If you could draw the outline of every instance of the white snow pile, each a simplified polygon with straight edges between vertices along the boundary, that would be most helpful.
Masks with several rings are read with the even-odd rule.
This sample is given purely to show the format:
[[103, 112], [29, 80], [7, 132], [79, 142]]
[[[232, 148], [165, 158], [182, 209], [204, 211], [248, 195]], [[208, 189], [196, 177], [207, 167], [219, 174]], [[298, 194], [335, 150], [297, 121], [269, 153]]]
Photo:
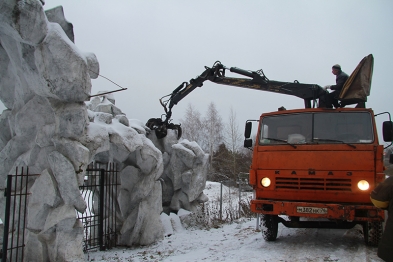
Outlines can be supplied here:
[[118, 244], [128, 246], [150, 244], [165, 237], [162, 222], [163, 205], [168, 214], [184, 209], [192, 210], [200, 203], [207, 201], [207, 197], [203, 194], [208, 166], [207, 156], [196, 143], [184, 140], [179, 143], [173, 130], [165, 139], [157, 140], [154, 134], [138, 120], [129, 120], [116, 105], [112, 95], [101, 95], [90, 100], [91, 79], [98, 76], [99, 64], [95, 54], [80, 51], [73, 42], [73, 26], [65, 20], [61, 7], [44, 12], [43, 1], [33, 0], [24, 1], [4, 0], [0, 3], [0, 99], [7, 109], [0, 114], [0, 194], [0, 219], [4, 221], [4, 191], [7, 175], [15, 173], [15, 167], [28, 166], [30, 174], [41, 174], [30, 179], [27, 187], [30, 194], [27, 209], [25, 245], [25, 257], [27, 261], [84, 261], [83, 244], [83, 225], [76, 217], [76, 211], [83, 213], [88, 207], [79, 190], [84, 180], [87, 166], [92, 162], [108, 163], [115, 162], [119, 169], [120, 186], [115, 195], [118, 207], [116, 231], [119, 237]]

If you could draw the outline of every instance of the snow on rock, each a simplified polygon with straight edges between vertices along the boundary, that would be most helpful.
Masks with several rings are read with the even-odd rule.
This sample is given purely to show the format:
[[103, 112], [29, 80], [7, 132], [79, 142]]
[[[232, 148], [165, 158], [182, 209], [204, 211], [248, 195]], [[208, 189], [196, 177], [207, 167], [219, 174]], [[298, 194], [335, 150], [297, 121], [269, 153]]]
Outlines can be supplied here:
[[[163, 227], [165, 237], [168, 237], [172, 235], [176, 232], [177, 233], [179, 233], [185, 230], [185, 229], [178, 215], [174, 213], [171, 212], [168, 216], [166, 213], [162, 213], [160, 217]], [[191, 212], [188, 212], [188, 214], [191, 214]]]
[[134, 119], [128, 119], [128, 126], [129, 126], [136, 130], [139, 134], [142, 134], [146, 135], [149, 128], [144, 125], [140, 120]]
[[[84, 236], [83, 224], [76, 217], [76, 211], [83, 213], [88, 207], [78, 188], [84, 183], [87, 167], [91, 162], [102, 163], [113, 162], [117, 164], [120, 183], [116, 192], [111, 195], [115, 200], [118, 207], [116, 228], [119, 245], [148, 245], [174, 232], [181, 232], [183, 227], [178, 216], [173, 213], [185, 209], [192, 211], [197, 205], [209, 199], [203, 194], [208, 167], [208, 157], [195, 142], [179, 141], [175, 131], [169, 130], [167, 138], [159, 140], [140, 120], [130, 119], [116, 106], [113, 94], [102, 93], [91, 99], [91, 79], [98, 77], [99, 63], [94, 53], [82, 52], [74, 45], [73, 25], [65, 20], [62, 7], [43, 12], [43, 1], [33, 0], [26, 1], [4, 0], [0, 2], [0, 99], [7, 108], [0, 116], [0, 190], [4, 191], [7, 174], [12, 174], [18, 166], [29, 166], [29, 174], [37, 174], [26, 183], [31, 194], [27, 208], [26, 259], [30, 261], [84, 261], [82, 240]], [[0, 218], [4, 222], [4, 197], [0, 197]], [[97, 210], [97, 200], [92, 210]], [[170, 232], [167, 221], [169, 217]], [[167, 214], [161, 214], [164, 209]]]
[[181, 232], [185, 229], [184, 228], [179, 217], [175, 214], [174, 213], [170, 213], [170, 218], [171, 224], [175, 232]]
[[169, 237], [169, 236], [173, 235], [174, 232], [172, 224], [171, 219], [166, 213], [162, 213], [160, 216], [161, 222], [163, 226], [164, 234], [165, 237]]
[[69, 39], [73, 42], [74, 42], [74, 38], [73, 25], [67, 21], [64, 15], [63, 7], [62, 6], [58, 6], [58, 7], [45, 11], [45, 13], [49, 21], [57, 23], [61, 26]]
[[[68, 102], [81, 102], [85, 101], [89, 98], [91, 87], [89, 64], [86, 57], [81, 53], [67, 36], [59, 24], [55, 23], [48, 23], [48, 33], [44, 39], [36, 49], [34, 53], [35, 61], [39, 73], [45, 81], [46, 85], [41, 85], [37, 88], [40, 95], [54, 98], [61, 101]], [[64, 63], [64, 57], [73, 63]]]

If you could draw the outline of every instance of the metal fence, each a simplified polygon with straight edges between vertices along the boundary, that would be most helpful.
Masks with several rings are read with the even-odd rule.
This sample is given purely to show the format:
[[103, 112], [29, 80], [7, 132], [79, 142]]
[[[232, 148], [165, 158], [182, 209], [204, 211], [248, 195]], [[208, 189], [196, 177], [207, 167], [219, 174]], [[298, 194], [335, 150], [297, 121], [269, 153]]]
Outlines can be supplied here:
[[[92, 249], [96, 249], [105, 250], [116, 246], [117, 242], [116, 225], [117, 199], [118, 173], [116, 164], [112, 163], [105, 164], [99, 163], [95, 163], [88, 166], [83, 184], [80, 188], [80, 191], [87, 204], [87, 210], [83, 213], [76, 212], [76, 217], [81, 220], [84, 226], [84, 234], [83, 249], [85, 252]], [[25, 254], [24, 250], [25, 244], [26, 227], [27, 223], [26, 219], [29, 191], [31, 179], [36, 178], [40, 174], [29, 174], [28, 167], [16, 168], [15, 174], [7, 175], [7, 186], [4, 192], [5, 200], [5, 214], [3, 224], [4, 228], [3, 235], [3, 242], [0, 254], [1, 261], [25, 261]]]
[[[238, 191], [237, 212], [234, 210], [230, 210], [233, 212], [238, 214], [234, 214], [234, 218], [240, 217], [246, 213], [250, 213], [245, 210], [244, 209], [247, 204], [248, 199], [247, 198], [243, 193], [252, 191], [252, 187], [249, 185], [248, 178], [248, 173], [239, 173], [237, 178], [236, 181], [230, 180], [225, 180], [218, 182], [220, 183], [219, 212], [219, 220], [223, 220], [224, 207], [223, 206], [224, 198], [223, 193], [223, 187], [224, 185], [228, 188], [229, 192], [227, 192], [227, 193], [230, 199], [231, 197], [231, 188], [235, 188], [233, 190]], [[230, 201], [230, 205], [232, 204], [236, 205], [235, 202]]]
[[84, 226], [84, 238], [83, 249], [85, 252], [92, 249], [106, 250], [116, 246], [117, 242], [116, 225], [117, 220], [116, 219], [117, 205], [116, 201], [118, 181], [118, 172], [116, 164], [112, 163], [105, 164], [99, 163], [93, 163], [87, 168], [84, 183], [80, 188], [81, 193], [87, 204], [87, 210], [83, 213], [77, 212], [77, 216], [82, 222]]
[[6, 199], [3, 238], [3, 243], [1, 253], [1, 257], [2, 261], [24, 261], [24, 256], [26, 219], [28, 198], [29, 193], [28, 190], [29, 179], [39, 175], [37, 174], [29, 174], [28, 168], [21, 168], [16, 168], [15, 174], [7, 176], [7, 186], [4, 193]]

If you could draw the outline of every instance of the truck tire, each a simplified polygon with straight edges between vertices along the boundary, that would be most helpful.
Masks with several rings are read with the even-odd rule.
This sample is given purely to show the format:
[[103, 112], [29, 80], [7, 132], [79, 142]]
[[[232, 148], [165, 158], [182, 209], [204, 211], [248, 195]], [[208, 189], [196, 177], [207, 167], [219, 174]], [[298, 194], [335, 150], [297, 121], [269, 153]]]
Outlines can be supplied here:
[[381, 222], [365, 222], [363, 225], [363, 232], [364, 238], [366, 245], [373, 246], [378, 246], [380, 240], [383, 232], [383, 223]]
[[261, 224], [261, 229], [263, 238], [267, 241], [275, 241], [277, 237], [278, 231], [278, 216], [276, 215], [262, 215]]

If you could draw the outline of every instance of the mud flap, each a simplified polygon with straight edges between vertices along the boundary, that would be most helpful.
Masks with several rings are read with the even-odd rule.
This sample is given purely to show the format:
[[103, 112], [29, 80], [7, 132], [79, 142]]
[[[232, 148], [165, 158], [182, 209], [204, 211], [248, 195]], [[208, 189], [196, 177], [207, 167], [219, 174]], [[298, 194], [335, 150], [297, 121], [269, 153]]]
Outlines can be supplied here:
[[373, 246], [375, 247], [378, 246], [379, 242], [381, 239], [383, 231], [383, 222], [365, 222], [363, 225], [363, 232], [364, 238], [366, 245]]

